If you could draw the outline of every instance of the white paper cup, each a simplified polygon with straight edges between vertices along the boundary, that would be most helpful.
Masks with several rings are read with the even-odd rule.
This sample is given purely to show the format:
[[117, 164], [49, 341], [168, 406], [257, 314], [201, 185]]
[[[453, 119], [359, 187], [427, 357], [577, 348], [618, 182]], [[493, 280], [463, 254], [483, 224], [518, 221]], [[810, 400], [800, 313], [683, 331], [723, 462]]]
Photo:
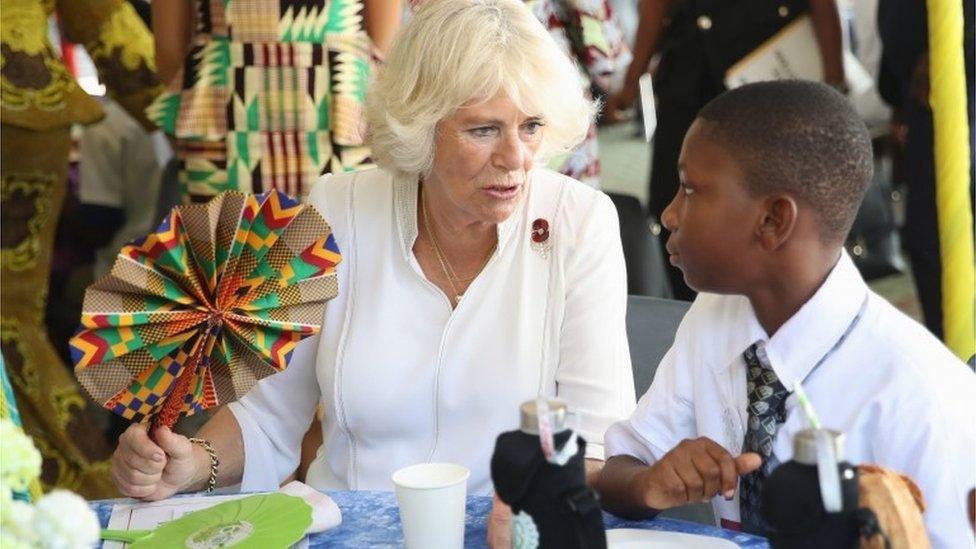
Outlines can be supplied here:
[[461, 465], [446, 463], [427, 463], [409, 466], [398, 470], [391, 475], [397, 497], [406, 549], [455, 549], [463, 546], [465, 520], [466, 486], [470, 471]]

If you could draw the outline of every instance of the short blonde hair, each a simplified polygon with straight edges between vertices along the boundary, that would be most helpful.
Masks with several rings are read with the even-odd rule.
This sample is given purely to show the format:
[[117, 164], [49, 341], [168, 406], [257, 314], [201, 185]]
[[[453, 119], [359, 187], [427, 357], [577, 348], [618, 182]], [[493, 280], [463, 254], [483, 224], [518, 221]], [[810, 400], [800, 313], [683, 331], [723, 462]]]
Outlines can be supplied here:
[[584, 139], [596, 109], [595, 103], [587, 98], [581, 73], [560, 48], [522, 0], [425, 0], [397, 37], [384, 67], [373, 84], [367, 102], [368, 134], [374, 160], [381, 167], [395, 173], [414, 175], [428, 173], [433, 165], [435, 134], [439, 122], [470, 101], [489, 100], [502, 90], [525, 114], [542, 117], [545, 125], [538, 155], [541, 159], [570, 151]]

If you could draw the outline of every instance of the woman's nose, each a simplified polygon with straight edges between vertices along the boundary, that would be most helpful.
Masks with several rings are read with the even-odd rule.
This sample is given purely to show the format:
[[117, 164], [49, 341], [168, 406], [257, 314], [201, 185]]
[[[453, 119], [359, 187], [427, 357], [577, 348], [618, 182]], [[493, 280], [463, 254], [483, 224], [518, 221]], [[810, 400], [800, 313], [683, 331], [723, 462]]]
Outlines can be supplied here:
[[498, 144], [493, 156], [493, 162], [496, 168], [502, 169], [506, 171], [513, 171], [522, 169], [527, 156], [526, 144], [522, 142], [518, 135], [505, 135]]

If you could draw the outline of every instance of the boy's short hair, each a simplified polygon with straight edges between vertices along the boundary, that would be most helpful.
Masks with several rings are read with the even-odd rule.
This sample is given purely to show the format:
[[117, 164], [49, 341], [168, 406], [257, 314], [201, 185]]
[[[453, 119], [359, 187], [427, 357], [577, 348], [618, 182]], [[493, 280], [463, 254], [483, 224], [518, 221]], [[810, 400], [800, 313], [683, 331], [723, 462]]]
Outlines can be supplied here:
[[700, 110], [697, 117], [707, 122], [701, 129], [737, 159], [744, 171], [750, 192], [757, 195], [785, 192], [813, 208], [821, 221], [821, 237], [826, 242], [844, 241], [873, 174], [873, 152], [867, 128], [847, 99], [829, 86], [811, 81], [783, 80], [749, 84], [726, 92], [713, 100]]

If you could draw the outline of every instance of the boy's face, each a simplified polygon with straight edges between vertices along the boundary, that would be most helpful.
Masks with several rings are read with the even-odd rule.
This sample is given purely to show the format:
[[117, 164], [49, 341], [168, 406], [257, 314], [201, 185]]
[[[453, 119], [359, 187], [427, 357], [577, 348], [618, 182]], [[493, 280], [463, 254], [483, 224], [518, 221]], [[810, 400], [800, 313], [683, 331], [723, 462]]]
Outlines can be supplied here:
[[662, 223], [671, 233], [666, 245], [671, 263], [682, 270], [687, 284], [695, 290], [717, 293], [742, 293], [757, 277], [756, 252], [760, 249], [756, 239], [756, 221], [761, 218], [762, 200], [749, 195], [741, 166], [726, 150], [702, 131], [701, 119], [695, 121], [686, 134], [679, 160], [680, 185], [677, 194], [662, 214]]

